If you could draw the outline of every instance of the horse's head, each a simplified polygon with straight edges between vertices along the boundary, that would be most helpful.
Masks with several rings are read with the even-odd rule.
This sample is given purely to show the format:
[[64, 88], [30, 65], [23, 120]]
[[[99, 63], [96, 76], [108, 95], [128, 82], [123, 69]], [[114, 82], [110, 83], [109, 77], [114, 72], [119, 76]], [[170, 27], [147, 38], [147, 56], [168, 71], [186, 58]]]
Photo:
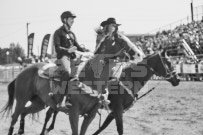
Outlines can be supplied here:
[[147, 65], [149, 66], [151, 71], [158, 76], [160, 76], [167, 80], [168, 81], [174, 86], [175, 86], [179, 85], [180, 79], [179, 79], [177, 74], [176, 73], [172, 64], [169, 60], [169, 59], [166, 55], [165, 51], [164, 51], [161, 53], [155, 54], [149, 57], [149, 59], [147, 61]]

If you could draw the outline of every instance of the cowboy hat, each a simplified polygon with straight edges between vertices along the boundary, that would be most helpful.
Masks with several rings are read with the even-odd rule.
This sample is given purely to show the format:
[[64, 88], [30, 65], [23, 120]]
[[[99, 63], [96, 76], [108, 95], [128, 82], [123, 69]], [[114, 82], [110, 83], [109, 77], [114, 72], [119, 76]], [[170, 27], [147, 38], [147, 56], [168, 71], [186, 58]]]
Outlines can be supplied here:
[[99, 25], [103, 27], [110, 24], [115, 24], [118, 26], [122, 24], [117, 24], [116, 21], [116, 19], [114, 18], [108, 18], [108, 19], [104, 21]]

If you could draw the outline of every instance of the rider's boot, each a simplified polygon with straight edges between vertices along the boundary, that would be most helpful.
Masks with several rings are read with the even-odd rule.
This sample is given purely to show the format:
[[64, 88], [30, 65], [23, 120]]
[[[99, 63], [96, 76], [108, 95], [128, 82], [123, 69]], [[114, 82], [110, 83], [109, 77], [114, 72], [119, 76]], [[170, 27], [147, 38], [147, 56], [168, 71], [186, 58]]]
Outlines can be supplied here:
[[[63, 101], [64, 105], [64, 106], [68, 107], [72, 106], [71, 102], [70, 101], [70, 97], [68, 96], [66, 96]], [[69, 80], [71, 82], [75, 82], [79, 83], [79, 79], [76, 75], [75, 77], [70, 77]]]
[[102, 94], [100, 98], [101, 99], [103, 104], [105, 105], [103, 106], [106, 106], [110, 104], [110, 100], [108, 100], [109, 91], [108, 88], [105, 88], [105, 90]]
[[108, 100], [109, 91], [108, 86], [112, 84], [113, 84], [117, 83], [116, 84], [120, 81], [115, 77], [110, 77], [108, 81], [108, 84], [106, 88], [105, 87], [105, 91], [102, 95], [103, 101], [103, 103], [106, 105], [110, 104], [110, 100]]
[[59, 104], [57, 104], [58, 109], [59, 108], [62, 108], [67, 109], [73, 105], [69, 102], [69, 97], [67, 95], [67, 87], [68, 83], [69, 75], [68, 73], [64, 73], [61, 78], [60, 88], [60, 92], [58, 93], [65, 95], [65, 97], [63, 97], [63, 101]]

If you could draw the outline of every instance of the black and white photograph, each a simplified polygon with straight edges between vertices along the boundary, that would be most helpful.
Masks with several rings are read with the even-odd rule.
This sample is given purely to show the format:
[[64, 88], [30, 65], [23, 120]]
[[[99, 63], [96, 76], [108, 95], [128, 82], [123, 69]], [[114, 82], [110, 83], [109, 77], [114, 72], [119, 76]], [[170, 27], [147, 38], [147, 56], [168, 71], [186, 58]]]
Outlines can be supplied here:
[[0, 135], [203, 135], [203, 15], [203, 0], [144, 0], [140, 1], [135, 0], [44, 0], [0, 0], [0, 125]]

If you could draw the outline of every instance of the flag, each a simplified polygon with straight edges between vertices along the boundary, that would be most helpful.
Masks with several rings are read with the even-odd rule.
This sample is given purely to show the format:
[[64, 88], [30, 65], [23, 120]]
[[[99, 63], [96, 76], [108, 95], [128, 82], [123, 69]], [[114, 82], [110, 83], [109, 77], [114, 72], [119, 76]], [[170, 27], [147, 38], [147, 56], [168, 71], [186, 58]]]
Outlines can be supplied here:
[[191, 57], [195, 62], [198, 62], [198, 60], [194, 52], [193, 51], [184, 39], [182, 39], [182, 44], [184, 48], [186, 51], [187, 55]]
[[54, 34], [52, 34], [51, 39], [51, 59], [56, 59], [56, 54], [57, 56], [54, 43]]
[[40, 58], [41, 60], [45, 58], [47, 53], [48, 46], [50, 37], [50, 34], [46, 34], [43, 39], [41, 49], [41, 53]]
[[34, 33], [31, 33], [28, 37], [28, 49], [27, 53], [28, 51], [27, 57], [30, 58], [32, 56], [33, 52], [32, 53], [33, 49], [34, 35]]

